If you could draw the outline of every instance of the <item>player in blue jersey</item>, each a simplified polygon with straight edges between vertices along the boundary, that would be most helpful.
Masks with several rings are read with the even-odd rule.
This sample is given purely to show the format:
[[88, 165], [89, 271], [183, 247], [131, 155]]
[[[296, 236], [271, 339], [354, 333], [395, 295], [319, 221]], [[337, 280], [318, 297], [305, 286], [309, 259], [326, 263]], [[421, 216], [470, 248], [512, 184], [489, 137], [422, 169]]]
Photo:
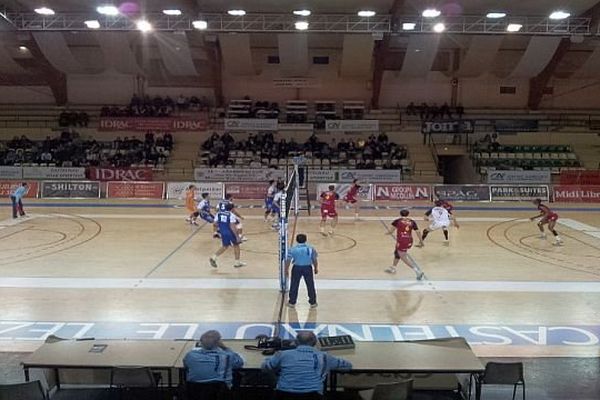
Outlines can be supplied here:
[[216, 216], [214, 224], [217, 226], [221, 236], [222, 246], [209, 260], [210, 264], [213, 268], [218, 268], [217, 258], [229, 248], [233, 246], [235, 262], [233, 266], [236, 268], [244, 267], [246, 264], [240, 261], [240, 250], [241, 236], [237, 227], [238, 219], [233, 213], [233, 204], [227, 204], [223, 206], [223, 211], [219, 210]]
[[265, 197], [265, 207], [264, 222], [268, 222], [268, 216], [274, 216], [273, 210], [273, 201], [275, 194], [277, 191], [277, 184], [275, 180], [270, 180]]
[[233, 195], [229, 193], [226, 193], [224, 199], [221, 200], [218, 205], [218, 212], [225, 211], [228, 204], [232, 206], [230, 212], [236, 217], [237, 223], [237, 229], [239, 233], [242, 242], [247, 241], [247, 238], [243, 234], [243, 227], [241, 221], [244, 219], [237, 210], [233, 201]]
[[214, 226], [215, 216], [210, 212], [213, 208], [210, 203], [209, 195], [210, 194], [206, 192], [201, 194], [202, 199], [197, 206], [197, 210], [194, 214], [196, 218], [199, 217], [208, 223], [213, 225], [213, 237], [217, 238], [219, 235], [216, 224]]

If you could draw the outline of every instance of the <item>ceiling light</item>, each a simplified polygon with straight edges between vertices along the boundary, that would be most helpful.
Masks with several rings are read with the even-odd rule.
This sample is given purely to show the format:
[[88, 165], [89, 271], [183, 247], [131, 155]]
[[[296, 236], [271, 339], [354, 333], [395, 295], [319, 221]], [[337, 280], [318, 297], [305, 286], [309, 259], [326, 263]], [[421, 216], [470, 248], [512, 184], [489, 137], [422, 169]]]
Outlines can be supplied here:
[[444, 24], [442, 23], [438, 23], [433, 26], [433, 30], [438, 33], [444, 32], [446, 28]]
[[523, 25], [522, 24], [512, 23], [507, 26], [507, 32], [518, 32], [522, 29]]
[[487, 18], [492, 19], [498, 19], [506, 17], [506, 13], [502, 12], [489, 12], [486, 16]]
[[302, 10], [297, 10], [293, 11], [293, 14], [299, 16], [307, 17], [311, 15], [311, 11], [309, 10], [304, 9]]
[[305, 21], [299, 21], [295, 22], [295, 28], [298, 30], [307, 30], [309, 26], [309, 23]]
[[22, 52], [27, 52], [28, 50], [29, 49], [25, 46], [22, 45], [18, 47], [19, 51]]
[[243, 16], [247, 13], [243, 10], [239, 9], [228, 10], [228, 14], [234, 16]]
[[88, 21], [84, 21], [85, 26], [90, 29], [98, 29], [100, 28], [100, 24], [99, 21], [95, 20], [86, 20]]
[[117, 7], [110, 5], [106, 5], [104, 6], [100, 6], [96, 9], [98, 13], [105, 15], [111, 16], [115, 16], [119, 14], [119, 10]]
[[192, 24], [194, 28], [200, 30], [204, 30], [208, 28], [208, 24], [207, 21], [203, 20], [195, 20], [197, 21], [193, 21]]
[[435, 9], [427, 9], [422, 12], [422, 16], [428, 18], [433, 18], [437, 17], [441, 15], [441, 13], [439, 10]]
[[53, 15], [55, 14], [54, 10], [51, 9], [46, 7], [42, 7], [34, 9], [35, 12], [41, 15]]
[[568, 18], [571, 14], [567, 12], [561, 11], [556, 11], [552, 13], [551, 13], [549, 17], [550, 19], [555, 20], [560, 20]]
[[359, 17], [372, 17], [376, 15], [376, 12], [371, 10], [362, 10], [357, 13]]
[[170, 16], [178, 16], [182, 14], [181, 10], [177, 9], [164, 9], [166, 10], [162, 10], [163, 14]]
[[416, 26], [416, 23], [403, 23], [402, 25], [402, 29], [407, 31], [410, 30], [414, 30]]
[[153, 29], [151, 24], [148, 21], [144, 20], [140, 20], [136, 22], [136, 25], [137, 29], [143, 32], [147, 32], [152, 30]]

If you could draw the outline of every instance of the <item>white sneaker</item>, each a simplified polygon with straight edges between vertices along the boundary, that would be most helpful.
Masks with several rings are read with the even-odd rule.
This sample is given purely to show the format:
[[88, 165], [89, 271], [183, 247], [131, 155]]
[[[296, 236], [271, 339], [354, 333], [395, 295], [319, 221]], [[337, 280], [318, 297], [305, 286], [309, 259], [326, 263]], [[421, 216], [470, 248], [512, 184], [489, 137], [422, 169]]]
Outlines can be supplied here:
[[318, 304], [316, 303], [312, 304], [310, 304], [310, 308], [313, 309], [317, 308], [318, 306]]
[[389, 267], [384, 270], [386, 273], [395, 274], [397, 272], [396, 268], [392, 266], [393, 267]]
[[541, 234], [540, 234], [539, 238], [542, 239], [546, 239], [546, 235], [547, 234], [543, 233]]
[[417, 281], [421, 281], [425, 279], [425, 274], [423, 272], [419, 272], [421, 273], [418, 273], [416, 277]]
[[328, 233], [329, 235], [333, 236], [334, 234], [334, 230], [329, 230]]
[[218, 268], [217, 259], [216, 257], [210, 257], [209, 260], [211, 267], [216, 268]]
[[555, 246], [561, 246], [563, 243], [562, 239], [561, 239], [557, 237], [555, 240], [556, 241], [552, 244]]
[[234, 263], [233, 267], [235, 268], [239, 268], [243, 267], [247, 265], [245, 262], [237, 261], [239, 262]]

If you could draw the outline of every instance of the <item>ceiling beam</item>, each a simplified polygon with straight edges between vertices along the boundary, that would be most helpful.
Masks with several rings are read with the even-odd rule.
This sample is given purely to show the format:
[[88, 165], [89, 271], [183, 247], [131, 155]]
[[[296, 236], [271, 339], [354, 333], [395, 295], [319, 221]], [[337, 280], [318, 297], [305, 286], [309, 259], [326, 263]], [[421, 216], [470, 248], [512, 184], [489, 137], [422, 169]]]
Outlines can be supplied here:
[[[529, 85], [528, 108], [532, 110], [538, 110], [544, 97], [544, 91], [550, 81], [554, 75], [558, 66], [564, 59], [571, 48], [572, 43], [570, 38], [563, 38], [548, 65], [535, 77], [530, 79]], [[600, 0], [595, 5], [583, 13], [579, 17], [591, 19], [590, 28], [590, 32], [595, 35], [600, 25]]]
[[[391, 53], [390, 50], [391, 35], [389, 32], [384, 34], [383, 39], [375, 43], [374, 52], [374, 62], [372, 82], [372, 90], [371, 107], [375, 109], [379, 109], [379, 103], [386, 62]], [[392, 30], [394, 30], [394, 26], [404, 6], [404, 0], [394, 0], [389, 13], [392, 17]]]

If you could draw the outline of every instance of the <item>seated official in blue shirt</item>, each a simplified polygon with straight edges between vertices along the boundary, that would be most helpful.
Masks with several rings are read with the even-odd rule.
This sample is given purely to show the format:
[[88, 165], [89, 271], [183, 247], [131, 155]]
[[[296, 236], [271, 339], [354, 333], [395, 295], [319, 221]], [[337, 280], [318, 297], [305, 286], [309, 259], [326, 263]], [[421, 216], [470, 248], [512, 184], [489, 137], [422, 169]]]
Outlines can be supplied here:
[[188, 393], [190, 399], [199, 400], [223, 400], [230, 399], [233, 376], [233, 370], [241, 368], [245, 362], [241, 356], [228, 348], [222, 343], [220, 332], [213, 330], [205, 332], [201, 337], [199, 344], [200, 346], [187, 353], [183, 361], [185, 369]]
[[278, 352], [264, 361], [262, 367], [267, 370], [272, 370], [278, 374], [275, 399], [280, 400], [296, 399], [309, 400], [323, 399], [324, 382], [330, 370], [349, 370], [353, 367], [350, 362], [318, 350], [314, 347], [317, 343], [317, 339], [314, 333], [310, 331], [299, 331], [296, 338], [297, 348]]

